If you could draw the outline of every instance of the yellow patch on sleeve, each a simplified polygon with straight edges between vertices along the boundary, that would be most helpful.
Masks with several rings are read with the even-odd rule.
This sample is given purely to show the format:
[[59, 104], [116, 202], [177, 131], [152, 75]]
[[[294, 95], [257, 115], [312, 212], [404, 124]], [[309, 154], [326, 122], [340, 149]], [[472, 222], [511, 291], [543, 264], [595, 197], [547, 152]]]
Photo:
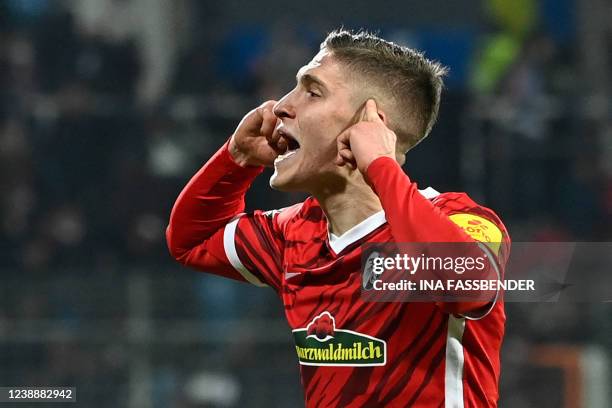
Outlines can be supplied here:
[[458, 213], [449, 216], [450, 220], [461, 228], [471, 237], [475, 240], [484, 243], [497, 254], [498, 254], [503, 235], [500, 229], [492, 222], [485, 218], [472, 214], [462, 213]]

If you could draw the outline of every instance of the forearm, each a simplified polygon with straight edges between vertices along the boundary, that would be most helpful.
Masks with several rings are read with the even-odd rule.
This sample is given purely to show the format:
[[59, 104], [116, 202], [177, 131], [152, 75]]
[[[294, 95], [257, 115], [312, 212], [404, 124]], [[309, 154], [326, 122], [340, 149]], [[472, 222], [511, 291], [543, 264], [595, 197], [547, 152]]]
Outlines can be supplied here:
[[261, 173], [263, 167], [242, 167], [235, 162], [229, 152], [226, 143], [192, 178], [184, 188], [178, 197], [171, 212], [170, 221], [166, 233], [167, 242], [171, 253], [176, 259], [180, 259], [194, 247], [209, 238], [218, 230], [226, 225], [228, 221], [236, 215], [244, 211], [244, 195], [257, 175]]
[[[416, 183], [412, 182], [395, 160], [386, 157], [382, 157], [372, 162], [367, 170], [367, 179], [371, 186], [378, 196], [385, 211], [386, 218], [390, 226], [396, 242], [469, 242], [473, 240], [466, 234], [443, 213], [427, 199], [419, 193]], [[413, 228], [416, 223], [429, 226], [426, 228]]]
[[[415, 242], [420, 243], [438, 242], [442, 243], [459, 242], [476, 242], [458, 226], [445, 214], [419, 193], [416, 183], [412, 182], [395, 160], [385, 157], [374, 161], [367, 169], [367, 179], [381, 201], [383, 207], [395, 241], [399, 243]], [[489, 304], [489, 300], [479, 301], [445, 302], [435, 302], [441, 309], [448, 313], [463, 314], [483, 307]], [[480, 292], [480, 299], [491, 299], [495, 297], [495, 291]], [[482, 277], [490, 277], [494, 271], [489, 264], [482, 272]], [[464, 250], [474, 256], [481, 251], [476, 247], [465, 247]], [[428, 226], [415, 229], [415, 225]], [[434, 252], [442, 248], [435, 246]]]

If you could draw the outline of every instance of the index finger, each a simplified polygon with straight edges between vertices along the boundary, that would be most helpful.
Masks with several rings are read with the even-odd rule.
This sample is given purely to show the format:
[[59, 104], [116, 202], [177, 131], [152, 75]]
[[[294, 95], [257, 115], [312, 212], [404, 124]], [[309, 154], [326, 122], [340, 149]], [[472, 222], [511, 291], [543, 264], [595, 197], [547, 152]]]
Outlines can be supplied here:
[[364, 109], [364, 111], [362, 121], [377, 122], [382, 122], [382, 121], [378, 113], [377, 105], [375, 100], [373, 99], [368, 99], [365, 104]]
[[265, 108], [261, 112], [262, 118], [262, 123], [260, 129], [261, 134], [269, 138], [273, 136], [273, 132], [275, 131], [278, 124], [278, 118], [272, 113], [271, 109]]

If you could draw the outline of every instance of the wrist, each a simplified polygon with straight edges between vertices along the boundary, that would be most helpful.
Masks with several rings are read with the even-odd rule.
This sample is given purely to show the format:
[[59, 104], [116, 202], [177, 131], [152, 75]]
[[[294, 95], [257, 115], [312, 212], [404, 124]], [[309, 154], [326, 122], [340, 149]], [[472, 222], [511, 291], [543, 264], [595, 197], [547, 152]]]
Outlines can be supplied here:
[[386, 155], [382, 155], [375, 157], [366, 164], [363, 168], [363, 169], [362, 173], [367, 176], [368, 173], [370, 169], [374, 163], [378, 163], [386, 161], [386, 159], [390, 159], [394, 162], [397, 162], [396, 161], [395, 157], [393, 157]]
[[395, 159], [388, 156], [380, 156], [370, 162], [370, 163], [365, 170], [364, 175], [365, 180], [372, 188], [374, 182], [382, 177], [383, 178], [390, 174], [397, 166], [401, 172], [401, 168]]
[[245, 167], [249, 166], [248, 156], [240, 151], [235, 140], [235, 136], [233, 134], [229, 140], [228, 147], [228, 151], [233, 161], [241, 167]]

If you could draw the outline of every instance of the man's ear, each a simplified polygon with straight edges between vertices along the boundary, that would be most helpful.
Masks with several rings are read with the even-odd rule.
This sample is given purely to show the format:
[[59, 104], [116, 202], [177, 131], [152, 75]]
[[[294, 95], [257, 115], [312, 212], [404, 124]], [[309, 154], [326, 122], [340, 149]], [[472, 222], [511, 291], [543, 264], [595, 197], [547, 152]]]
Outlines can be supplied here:
[[390, 125], [388, 118], [388, 117], [384, 111], [379, 107], [378, 107], [377, 111], [378, 115], [385, 125], [385, 126], [389, 127]]
[[368, 96], [362, 103], [360, 109], [357, 110], [356, 114], [353, 118], [354, 123], [364, 119], [365, 115], [366, 104], [369, 99], [373, 99], [376, 103], [377, 107], [377, 113], [379, 117], [387, 127], [391, 127], [389, 122], [390, 118], [381, 107], [378, 101], [381, 99], [374, 96]]

